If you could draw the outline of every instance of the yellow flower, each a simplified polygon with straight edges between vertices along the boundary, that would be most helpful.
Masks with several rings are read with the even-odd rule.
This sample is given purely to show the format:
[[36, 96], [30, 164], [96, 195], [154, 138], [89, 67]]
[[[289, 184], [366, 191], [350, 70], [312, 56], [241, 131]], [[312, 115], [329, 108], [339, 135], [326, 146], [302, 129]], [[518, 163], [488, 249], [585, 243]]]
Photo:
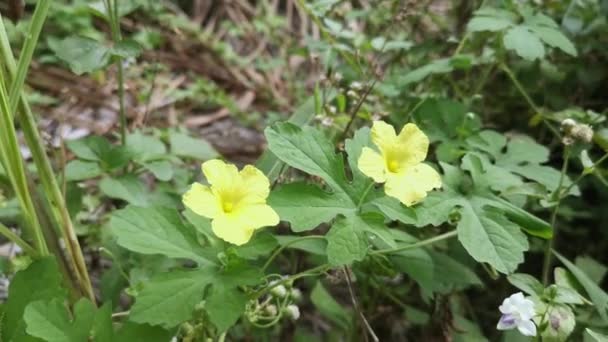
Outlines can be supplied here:
[[427, 154], [429, 143], [428, 137], [414, 124], [406, 124], [398, 136], [391, 125], [381, 121], [374, 121], [371, 131], [371, 139], [381, 153], [365, 146], [358, 161], [358, 168], [366, 175], [373, 178], [375, 182], [385, 183], [385, 191], [387, 195], [398, 199], [407, 206], [418, 203], [426, 197], [428, 191], [441, 187], [441, 177], [433, 168], [423, 162]]
[[202, 164], [202, 170], [210, 186], [206, 186], [196, 182], [182, 197], [184, 205], [197, 214], [212, 219], [212, 229], [215, 235], [228, 242], [238, 245], [246, 244], [253, 234], [254, 230], [267, 226], [273, 226], [279, 223], [279, 216], [266, 202], [270, 187], [269, 181], [263, 173], [252, 165], [247, 165], [239, 172], [236, 166], [216, 159], [208, 161]]

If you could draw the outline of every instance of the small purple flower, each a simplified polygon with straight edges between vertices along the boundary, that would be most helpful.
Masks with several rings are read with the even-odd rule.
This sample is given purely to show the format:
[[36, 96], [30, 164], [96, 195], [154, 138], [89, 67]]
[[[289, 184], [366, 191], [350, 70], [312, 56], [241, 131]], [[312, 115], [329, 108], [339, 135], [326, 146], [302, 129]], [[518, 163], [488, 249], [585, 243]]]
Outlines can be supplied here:
[[524, 297], [523, 293], [518, 292], [505, 299], [499, 309], [502, 315], [497, 325], [497, 329], [502, 330], [508, 330], [517, 328], [519, 332], [526, 336], [537, 336], [536, 327], [532, 319], [535, 314], [534, 304], [531, 300]]

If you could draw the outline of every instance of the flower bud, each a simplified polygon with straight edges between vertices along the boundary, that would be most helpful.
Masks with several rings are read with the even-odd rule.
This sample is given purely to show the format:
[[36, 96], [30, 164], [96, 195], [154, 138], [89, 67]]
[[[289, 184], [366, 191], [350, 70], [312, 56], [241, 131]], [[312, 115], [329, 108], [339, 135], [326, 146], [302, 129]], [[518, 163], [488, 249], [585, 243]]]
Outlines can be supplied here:
[[271, 304], [265, 307], [265, 312], [271, 316], [276, 316], [278, 311], [276, 305]]
[[290, 293], [291, 298], [295, 301], [297, 302], [301, 300], [302, 298], [302, 292], [297, 288], [293, 288]]
[[350, 84], [350, 88], [354, 90], [359, 91], [363, 89], [363, 84], [361, 82], [355, 81]]
[[542, 340], [545, 341], [566, 341], [574, 329], [576, 323], [574, 314], [569, 306], [562, 304], [557, 304], [549, 306], [547, 313], [543, 318], [547, 324], [541, 332]]
[[270, 291], [270, 293], [274, 296], [279, 298], [283, 298], [287, 295], [287, 291], [284, 285], [276, 285], [278, 286], [274, 286]]
[[295, 305], [291, 304], [292, 305], [288, 305], [285, 309], [284, 312], [286, 315], [288, 317], [293, 320], [295, 320], [299, 319], [300, 315], [299, 307]]

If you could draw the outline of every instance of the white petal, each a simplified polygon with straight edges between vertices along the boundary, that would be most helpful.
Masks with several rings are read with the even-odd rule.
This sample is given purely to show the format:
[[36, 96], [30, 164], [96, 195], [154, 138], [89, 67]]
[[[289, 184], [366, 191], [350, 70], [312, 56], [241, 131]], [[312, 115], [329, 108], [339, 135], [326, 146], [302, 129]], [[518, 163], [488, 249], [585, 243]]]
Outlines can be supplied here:
[[509, 330], [514, 328], [518, 325], [516, 323], [516, 319], [512, 316], [507, 314], [502, 316], [501, 317], [497, 325], [497, 329], [500, 330]]
[[523, 320], [518, 322], [517, 323], [517, 327], [520, 333], [526, 336], [536, 336], [537, 333], [535, 324], [530, 320]]

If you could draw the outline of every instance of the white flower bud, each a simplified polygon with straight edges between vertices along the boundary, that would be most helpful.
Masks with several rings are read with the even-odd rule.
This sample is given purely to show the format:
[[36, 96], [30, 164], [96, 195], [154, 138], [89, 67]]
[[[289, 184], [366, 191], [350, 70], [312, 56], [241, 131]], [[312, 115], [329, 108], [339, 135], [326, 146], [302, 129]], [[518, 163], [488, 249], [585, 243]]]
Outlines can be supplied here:
[[335, 106], [328, 106], [328, 111], [332, 114], [336, 114], [337, 110]]
[[358, 94], [354, 91], [352, 90], [348, 90], [346, 94], [348, 97], [353, 98], [358, 98]]
[[291, 298], [296, 302], [301, 300], [302, 298], [302, 292], [297, 288], [293, 288], [290, 293]]
[[287, 295], [287, 291], [284, 285], [276, 285], [278, 286], [274, 286], [270, 291], [270, 293], [274, 296], [279, 298], [283, 298]]
[[287, 316], [293, 320], [295, 320], [299, 319], [300, 315], [300, 311], [298, 306], [291, 304], [286, 307], [284, 313], [285, 311], [286, 316]]
[[589, 143], [592, 141], [594, 133], [592, 128], [588, 125], [584, 124], [579, 124], [572, 128], [570, 133], [572, 137], [582, 142]]
[[265, 312], [271, 316], [276, 316], [278, 311], [276, 305], [271, 304], [265, 307]]
[[565, 132], [567, 132], [577, 125], [577, 122], [574, 120], [570, 118], [566, 118], [568, 119], [564, 119], [561, 123], [561, 129]]
[[363, 89], [363, 84], [361, 82], [355, 81], [356, 82], [352, 82], [350, 86], [352, 90], [353, 89], [359, 91]]
[[321, 120], [321, 124], [326, 127], [330, 127], [332, 126], [334, 121], [333, 118], [327, 117], [326, 117]]

